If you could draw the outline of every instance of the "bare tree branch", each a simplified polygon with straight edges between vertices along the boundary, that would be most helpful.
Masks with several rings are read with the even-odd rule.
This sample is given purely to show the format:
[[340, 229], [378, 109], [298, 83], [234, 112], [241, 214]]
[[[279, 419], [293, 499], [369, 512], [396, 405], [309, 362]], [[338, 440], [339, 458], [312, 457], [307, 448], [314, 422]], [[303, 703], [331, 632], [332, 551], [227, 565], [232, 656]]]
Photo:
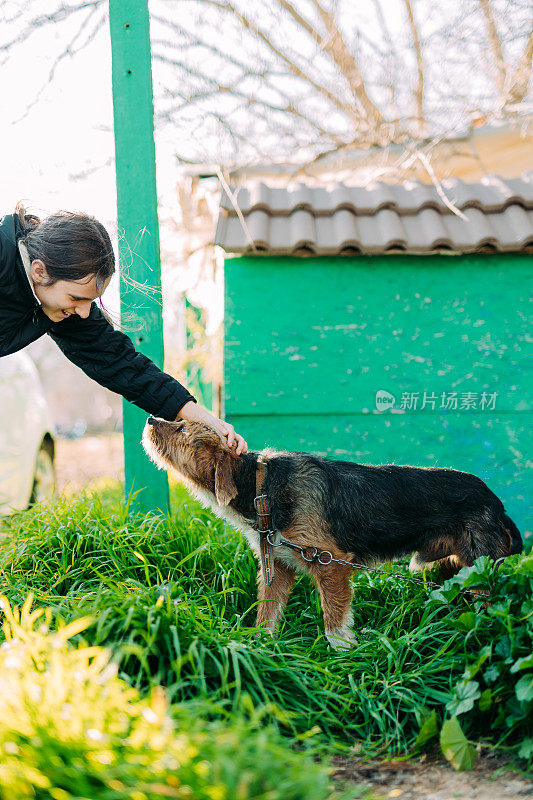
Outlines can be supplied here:
[[311, 24], [308, 20], [299, 13], [293, 5], [286, 0], [277, 0], [280, 6], [285, 9], [302, 28], [304, 30], [313, 38], [319, 47], [323, 47], [323, 37]]
[[504, 57], [502, 45], [494, 17], [491, 0], [479, 0], [480, 4], [487, 26], [489, 43], [492, 51], [496, 70], [496, 85], [502, 98], [506, 97], [505, 96], [507, 73], [508, 72]]
[[405, 69], [404, 59], [400, 57], [394, 40], [390, 33], [380, 1], [381, 0], [373, 0], [373, 3], [377, 19], [381, 28], [382, 34], [388, 49], [387, 54], [383, 57], [387, 59], [390, 65], [389, 72], [389, 85], [392, 110], [394, 114], [399, 115], [397, 103], [397, 84], [395, 71], [398, 65], [400, 69]]
[[527, 94], [532, 74], [533, 50], [533, 30], [529, 38], [517, 68], [513, 74], [510, 87], [507, 96], [507, 104], [514, 104], [522, 102], [525, 98]]
[[417, 65], [417, 84], [414, 93], [416, 108], [416, 113], [419, 129], [419, 133], [423, 131], [425, 127], [424, 106], [424, 64], [421, 45], [417, 26], [415, 22], [411, 4], [411, 0], [404, 0], [416, 55]]
[[441, 198], [445, 206], [449, 208], [456, 216], [458, 216], [464, 220], [468, 220], [467, 216], [449, 199], [445, 193], [441, 183], [437, 178], [428, 155], [421, 151], [417, 151], [416, 155], [426, 170], [437, 192]]
[[[212, 88], [208, 91], [204, 90], [185, 96], [181, 95], [184, 103], [180, 106], [174, 106], [173, 112], [178, 113], [182, 109], [194, 102], [223, 94], [242, 98], [248, 107], [252, 106], [261, 107], [273, 113], [277, 113], [299, 119], [315, 129], [326, 138], [331, 135], [317, 120], [299, 111], [289, 100], [286, 95], [281, 94], [287, 102], [283, 105], [270, 103], [260, 98], [249, 95], [235, 88], [235, 83], [226, 85], [220, 83], [206, 74], [190, 68], [183, 62], [166, 56], [153, 53], [153, 60], [182, 69], [185, 73], [195, 77], [201, 77], [204, 82]], [[169, 90], [165, 95], [173, 99], [178, 94]], [[339, 144], [343, 144], [340, 138], [332, 134], [332, 139]], [[253, 73], [241, 76], [241, 80], [245, 77], [251, 77]], [[262, 77], [259, 73], [254, 77]], [[169, 122], [171, 118], [167, 116]]]
[[313, 80], [310, 74], [306, 74], [297, 64], [277, 47], [276, 47], [267, 34], [260, 29], [249, 19], [240, 12], [232, 3], [221, 0], [201, 0], [201, 2], [214, 6], [226, 12], [231, 12], [243, 25], [247, 29], [251, 31], [281, 60], [286, 63], [293, 75], [309, 83], [318, 92], [344, 113], [348, 112], [356, 124], [359, 125], [360, 121], [359, 115], [352, 109], [347, 109], [345, 104], [335, 95], [324, 86]]
[[[429, 146], [447, 131], [463, 132], [479, 122], [526, 120], [531, 108], [533, 37], [526, 0], [438, 3], [402, 0], [405, 14], [389, 14], [390, 0], [354, 4], [352, 0], [250, 0], [187, 0], [187, 14], [181, 13], [185, 0], [151, 0], [152, 47], [156, 93], [155, 109], [158, 126], [173, 126], [183, 159], [201, 151], [209, 162], [251, 164], [258, 158], [270, 163], [306, 164], [316, 171], [337, 155], [344, 164], [344, 154], [399, 144], [397, 168], [412, 162], [413, 147], [426, 153]], [[0, 58], [6, 58], [48, 24], [54, 25], [60, 43], [46, 81], [55, 80], [59, 66], [70, 56], [74, 56], [101, 31], [108, 14], [105, 0], [70, 0], [69, 6], [58, 0], [49, 14], [36, 13], [28, 0], [19, 0], [17, 15], [9, 11], [9, 24], [0, 25]], [[44, 87], [38, 88], [26, 112], [42, 98]], [[489, 55], [492, 69], [478, 68]], [[387, 154], [385, 172], [393, 169]]]
[[[372, 126], [377, 126], [384, 121], [382, 114], [368, 96], [362, 75], [336, 24], [334, 15], [326, 11], [318, 0], [312, 0], [327, 28], [329, 37], [323, 45], [324, 49], [331, 57], [340, 71], [345, 77], [355, 98], [360, 104], [367, 119]], [[286, 0], [279, 0], [281, 4]]]
[[[13, 38], [0, 46], [0, 52], [8, 53], [14, 46], [22, 44], [28, 39], [44, 25], [52, 23], [60, 23], [80, 11], [87, 9], [94, 9], [104, 5], [104, 0], [89, 0], [74, 6], [62, 6], [54, 12], [39, 15], [33, 18], [26, 27]], [[5, 63], [5, 58], [4, 60], [0, 63]]]
[[219, 166], [217, 172], [218, 177], [223, 189], [227, 195], [238, 217], [252, 250], [256, 251], [257, 248], [253, 239], [250, 233], [246, 222], [237, 201], [236, 193], [231, 191], [228, 181], [222, 170]]
[[[56, 57], [48, 74], [41, 87], [33, 99], [26, 107], [22, 115], [18, 118], [14, 120], [14, 125], [27, 117], [31, 110], [39, 101], [42, 95], [46, 89], [53, 80], [57, 69], [60, 64], [67, 56], [72, 57], [78, 52], [88, 45], [96, 36], [105, 23], [105, 17], [101, 16], [92, 29], [87, 35], [87, 21], [99, 11], [97, 4], [90, 12], [81, 23], [63, 51]], [[85, 40], [76, 48], [76, 43], [83, 34], [86, 34]]]

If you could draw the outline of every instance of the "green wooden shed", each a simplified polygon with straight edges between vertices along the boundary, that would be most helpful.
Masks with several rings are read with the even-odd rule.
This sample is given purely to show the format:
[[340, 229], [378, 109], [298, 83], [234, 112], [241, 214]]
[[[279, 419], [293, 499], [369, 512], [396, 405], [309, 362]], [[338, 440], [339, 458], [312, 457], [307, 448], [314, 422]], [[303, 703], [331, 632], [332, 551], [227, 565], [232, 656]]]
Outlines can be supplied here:
[[225, 251], [224, 414], [255, 450], [269, 446], [376, 464], [388, 463], [449, 467], [477, 474], [500, 496], [522, 531], [532, 530], [533, 464], [533, 176], [532, 172], [519, 179], [504, 180], [493, 176], [473, 185], [451, 178], [437, 188], [417, 182], [389, 185], [377, 183], [363, 188], [339, 184], [323, 187], [300, 185], [290, 189], [259, 184], [236, 188], [222, 198], [215, 240]]

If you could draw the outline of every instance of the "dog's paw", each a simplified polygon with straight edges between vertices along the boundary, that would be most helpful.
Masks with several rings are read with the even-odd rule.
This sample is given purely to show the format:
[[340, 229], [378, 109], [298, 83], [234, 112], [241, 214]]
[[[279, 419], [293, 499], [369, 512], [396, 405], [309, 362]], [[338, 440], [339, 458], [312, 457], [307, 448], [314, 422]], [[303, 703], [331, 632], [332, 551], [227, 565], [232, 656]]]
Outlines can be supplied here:
[[258, 626], [257, 625], [253, 635], [257, 641], [263, 640], [267, 641], [269, 640], [273, 640], [277, 638], [277, 626], [273, 624], [268, 624], [264, 623]]
[[350, 627], [347, 626], [340, 628], [329, 631], [326, 631], [326, 638], [334, 650], [347, 650], [353, 647], [357, 641], [353, 631]]

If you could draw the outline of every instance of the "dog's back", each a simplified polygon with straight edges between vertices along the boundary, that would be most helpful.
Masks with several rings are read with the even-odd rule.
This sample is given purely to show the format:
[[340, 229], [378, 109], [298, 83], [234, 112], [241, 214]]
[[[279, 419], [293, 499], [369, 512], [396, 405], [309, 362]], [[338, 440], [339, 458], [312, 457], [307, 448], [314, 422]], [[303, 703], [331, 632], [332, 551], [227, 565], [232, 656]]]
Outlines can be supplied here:
[[[393, 558], [420, 550], [428, 540], [440, 535], [442, 540], [460, 537], [473, 541], [464, 543], [473, 558], [484, 553], [496, 557], [522, 551], [522, 540], [519, 530], [505, 512], [502, 502], [478, 476], [453, 469], [388, 464], [384, 465], [366, 465], [353, 462], [332, 460], [299, 452], [273, 455], [270, 464], [272, 487], [278, 493], [276, 474], [281, 471], [296, 484], [300, 476], [305, 476], [306, 491], [313, 496], [317, 510], [328, 522], [332, 535], [343, 550], [356, 553], [362, 558]], [[277, 464], [279, 456], [283, 456], [283, 466]]]

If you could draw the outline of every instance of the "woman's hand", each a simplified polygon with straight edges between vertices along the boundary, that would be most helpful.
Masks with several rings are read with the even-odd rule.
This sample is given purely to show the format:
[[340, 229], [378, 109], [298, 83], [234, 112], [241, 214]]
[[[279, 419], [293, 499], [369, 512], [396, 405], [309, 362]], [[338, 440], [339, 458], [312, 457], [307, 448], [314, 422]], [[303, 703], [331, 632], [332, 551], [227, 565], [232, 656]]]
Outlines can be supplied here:
[[246, 453], [249, 447], [243, 437], [236, 433], [232, 425], [214, 416], [204, 408], [189, 400], [179, 411], [176, 419], [184, 419], [188, 421], [202, 422], [208, 425], [214, 429], [222, 436], [227, 436], [227, 441], [229, 448], [236, 444], [236, 454]]

